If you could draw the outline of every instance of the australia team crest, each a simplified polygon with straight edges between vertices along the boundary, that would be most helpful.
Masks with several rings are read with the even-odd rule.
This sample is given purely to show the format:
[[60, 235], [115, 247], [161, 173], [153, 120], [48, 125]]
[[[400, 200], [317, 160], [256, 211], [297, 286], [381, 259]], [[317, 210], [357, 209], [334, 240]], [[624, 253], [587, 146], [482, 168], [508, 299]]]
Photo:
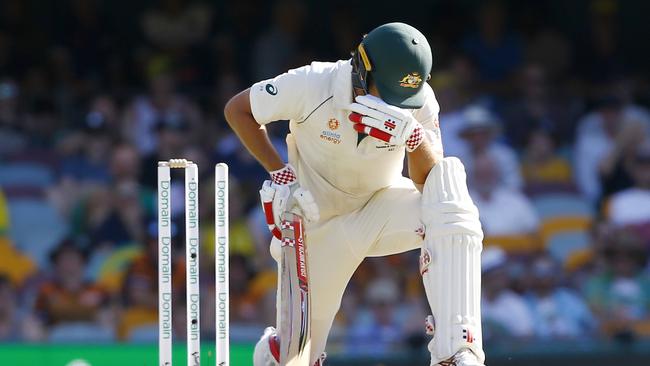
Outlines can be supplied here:
[[401, 87], [412, 88], [417, 89], [420, 85], [422, 81], [422, 79], [421, 75], [417, 72], [413, 72], [404, 76], [400, 81], [400, 85]]

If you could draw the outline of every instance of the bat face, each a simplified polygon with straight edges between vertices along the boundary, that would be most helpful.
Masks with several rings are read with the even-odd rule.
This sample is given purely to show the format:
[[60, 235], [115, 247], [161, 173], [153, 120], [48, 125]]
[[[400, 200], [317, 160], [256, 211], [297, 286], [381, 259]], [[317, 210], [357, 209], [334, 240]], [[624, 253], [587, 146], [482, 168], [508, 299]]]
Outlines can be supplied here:
[[281, 304], [280, 318], [278, 329], [280, 336], [280, 365], [285, 366], [310, 366], [311, 340], [311, 307], [309, 287], [309, 275], [306, 244], [302, 217], [294, 213], [286, 212], [281, 215], [282, 249], [280, 290]]

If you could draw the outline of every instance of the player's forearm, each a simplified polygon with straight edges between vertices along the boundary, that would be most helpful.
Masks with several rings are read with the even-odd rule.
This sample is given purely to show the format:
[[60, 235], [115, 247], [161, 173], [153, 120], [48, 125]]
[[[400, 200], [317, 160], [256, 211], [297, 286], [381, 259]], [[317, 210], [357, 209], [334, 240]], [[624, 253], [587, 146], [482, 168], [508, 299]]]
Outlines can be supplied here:
[[407, 154], [408, 170], [409, 176], [414, 183], [418, 185], [424, 184], [425, 181], [429, 173], [435, 164], [443, 158], [442, 153], [434, 151], [433, 144], [426, 139], [420, 145], [416, 150]]
[[264, 127], [259, 125], [253, 117], [250, 105], [249, 92], [248, 88], [232, 98], [225, 106], [224, 113], [226, 120], [232, 129], [246, 148], [268, 172], [280, 169], [284, 166], [284, 162], [272, 144]]

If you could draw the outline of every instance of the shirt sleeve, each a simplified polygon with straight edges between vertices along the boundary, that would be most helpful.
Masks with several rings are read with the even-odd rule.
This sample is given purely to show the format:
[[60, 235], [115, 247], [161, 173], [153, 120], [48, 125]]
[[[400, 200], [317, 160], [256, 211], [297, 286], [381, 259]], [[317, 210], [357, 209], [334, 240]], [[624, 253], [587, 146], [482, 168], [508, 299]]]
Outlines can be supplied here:
[[252, 113], [256, 121], [261, 125], [280, 120], [301, 120], [304, 111], [306, 88], [310, 66], [304, 66], [304, 67], [293, 69], [274, 78], [255, 83], [250, 89], [250, 101]]

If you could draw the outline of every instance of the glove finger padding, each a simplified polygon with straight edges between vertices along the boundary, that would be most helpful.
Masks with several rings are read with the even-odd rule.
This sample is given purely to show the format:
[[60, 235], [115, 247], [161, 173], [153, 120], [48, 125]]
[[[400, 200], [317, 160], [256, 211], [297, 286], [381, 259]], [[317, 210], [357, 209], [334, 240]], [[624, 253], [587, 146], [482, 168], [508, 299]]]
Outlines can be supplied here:
[[381, 99], [372, 95], [362, 95], [355, 98], [356, 102], [368, 107], [372, 109], [399, 119], [403, 119], [407, 118], [411, 115], [407, 110], [397, 107], [391, 105], [385, 102]]
[[263, 210], [265, 215], [266, 222], [269, 230], [275, 238], [280, 239], [281, 237], [281, 232], [276, 224], [276, 218], [274, 214], [273, 206], [273, 202], [275, 194], [275, 188], [270, 180], [265, 180], [259, 192]]
[[362, 104], [358, 103], [352, 103], [349, 105], [349, 109], [364, 116], [367, 116], [375, 119], [379, 122], [383, 122], [386, 118], [397, 118], [395, 117], [371, 108]]
[[281, 223], [280, 215], [287, 210], [291, 207], [288, 205], [291, 198], [291, 187], [286, 185], [281, 185], [273, 184], [275, 191], [275, 195], [273, 201], [273, 210], [274, 218], [276, 223]]
[[295, 190], [293, 195], [302, 211], [306, 219], [313, 222], [318, 221], [320, 217], [319, 209], [312, 195], [309, 191], [300, 187]]

